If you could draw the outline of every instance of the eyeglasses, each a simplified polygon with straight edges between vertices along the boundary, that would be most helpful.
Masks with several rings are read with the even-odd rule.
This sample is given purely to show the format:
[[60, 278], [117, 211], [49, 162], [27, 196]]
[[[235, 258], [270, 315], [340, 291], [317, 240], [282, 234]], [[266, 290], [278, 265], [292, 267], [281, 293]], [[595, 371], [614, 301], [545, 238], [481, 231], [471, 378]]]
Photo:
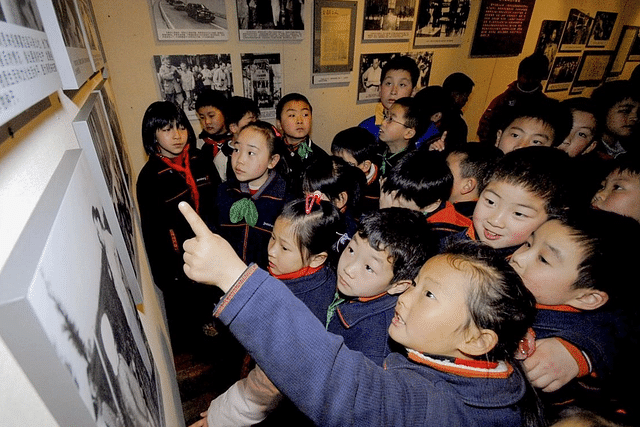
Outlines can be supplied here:
[[385, 114], [383, 114], [383, 120], [389, 122], [393, 122], [398, 124], [406, 128], [408, 128], [410, 127], [405, 124], [396, 120], [395, 120], [389, 116], [388, 116]]

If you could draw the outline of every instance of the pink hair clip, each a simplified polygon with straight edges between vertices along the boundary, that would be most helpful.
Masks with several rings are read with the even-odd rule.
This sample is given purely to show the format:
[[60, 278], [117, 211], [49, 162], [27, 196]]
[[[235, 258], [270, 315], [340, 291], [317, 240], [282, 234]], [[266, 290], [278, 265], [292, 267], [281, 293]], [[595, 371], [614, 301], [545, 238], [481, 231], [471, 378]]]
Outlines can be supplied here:
[[276, 127], [272, 125], [272, 128], [275, 134], [278, 138], [282, 138], [282, 134], [278, 131]]
[[306, 196], [305, 203], [305, 213], [308, 214], [311, 212], [314, 203], [320, 205], [320, 201], [322, 200], [322, 193], [318, 191], [314, 191], [316, 192], [311, 193]]

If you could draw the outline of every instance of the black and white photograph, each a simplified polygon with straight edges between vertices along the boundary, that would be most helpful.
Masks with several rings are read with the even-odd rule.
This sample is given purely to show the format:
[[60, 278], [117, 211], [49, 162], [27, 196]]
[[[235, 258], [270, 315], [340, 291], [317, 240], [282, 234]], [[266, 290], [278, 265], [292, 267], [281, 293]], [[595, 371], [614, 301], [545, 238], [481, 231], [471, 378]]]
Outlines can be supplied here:
[[541, 28], [535, 50], [536, 53], [543, 54], [549, 60], [549, 72], [551, 71], [552, 65], [559, 48], [560, 38], [563, 32], [565, 21], [551, 20], [544, 20], [541, 25]]
[[79, 15], [81, 19], [82, 26], [85, 42], [90, 52], [90, 57], [92, 61], [93, 70], [98, 71], [102, 69], [106, 61], [104, 56], [104, 52], [93, 10], [93, 8], [89, 0], [76, 0], [76, 4]]
[[152, 18], [155, 24], [158, 40], [163, 41], [177, 40], [182, 41], [228, 40], [228, 25], [226, 8], [224, 0], [200, 0], [196, 3], [182, 0], [149, 0]]
[[73, 123], [74, 130], [80, 145], [87, 153], [87, 158], [91, 165], [103, 203], [106, 207], [106, 212], [111, 224], [115, 242], [119, 245], [125, 273], [128, 277], [127, 283], [134, 284], [132, 291], [137, 303], [142, 302], [142, 295], [138, 279], [138, 257], [135, 240], [135, 208], [131, 199], [129, 189], [119, 160], [120, 158], [113, 138], [104, 106], [100, 93], [94, 92], [90, 96]]
[[563, 91], [569, 89], [574, 79], [580, 60], [580, 55], [572, 55], [570, 56], [556, 56], [551, 72], [549, 76], [545, 90], [547, 92]]
[[153, 58], [161, 99], [175, 103], [178, 107], [183, 109], [190, 120], [196, 120], [195, 103], [199, 93], [206, 89], [210, 89], [222, 92], [228, 97], [232, 96], [234, 91], [232, 68], [230, 54], [208, 54], [206, 55], [157, 55]]
[[365, 0], [365, 6], [363, 32], [363, 41], [378, 42], [409, 40], [413, 32], [416, 0]]
[[586, 46], [589, 47], [605, 47], [610, 40], [614, 29], [618, 14], [619, 13], [613, 12], [598, 11], [595, 16], [590, 36]]
[[624, 25], [620, 34], [613, 58], [606, 77], [616, 77], [621, 74], [628, 59], [632, 48], [637, 38], [640, 27], [634, 26]]
[[306, 5], [304, 0], [236, 0], [239, 34], [240, 40], [301, 40], [304, 35], [305, 24], [303, 18]]
[[36, 0], [47, 36], [49, 41], [56, 66], [60, 75], [63, 89], [79, 89], [94, 72], [91, 55], [85, 40], [82, 27], [82, 19], [78, 13], [74, 0]]
[[583, 54], [570, 90], [570, 95], [581, 94], [586, 87], [598, 87], [604, 80], [610, 63], [613, 56], [613, 51], [607, 51], [597, 50], [595, 51], [586, 51]]
[[[0, 125], [4, 124], [58, 89], [61, 85], [59, 73], [53, 58], [52, 51], [35, 0], [8, 1], [2, 0], [0, 4], [1, 17], [0, 24], [0, 30], [3, 40], [2, 60], [0, 64]], [[18, 42], [21, 40], [29, 40], [28, 45]]]
[[577, 51], [581, 51], [585, 46], [591, 31], [593, 20], [589, 15], [577, 9], [571, 9], [569, 16], [566, 22], [560, 44], [560, 52]]
[[[13, 282], [20, 297], [8, 299], [0, 293], [0, 323], [20, 329], [17, 339], [5, 334], [6, 328], [0, 327], [7, 345], [11, 347], [16, 359], [35, 386], [40, 396], [60, 425], [135, 426], [161, 427], [164, 423], [163, 408], [155, 366], [142, 325], [126, 282], [112, 233], [114, 225], [106, 218], [89, 165], [81, 150], [70, 150], [65, 155], [25, 229], [31, 237], [30, 245], [17, 245], [11, 256], [18, 259], [22, 281]], [[2, 278], [15, 277], [17, 273], [5, 270], [0, 272]]]
[[241, 55], [243, 90], [243, 96], [251, 99], [255, 101], [260, 109], [261, 119], [275, 119], [275, 108], [282, 95], [282, 72], [281, 57], [279, 53], [269, 54], [258, 54], [246, 53]]
[[461, 44], [468, 24], [469, 15], [471, 4], [471, 0], [453, 0], [446, 2], [442, 0], [420, 0], [418, 11], [414, 37], [414, 48], [429, 46], [453, 46]]

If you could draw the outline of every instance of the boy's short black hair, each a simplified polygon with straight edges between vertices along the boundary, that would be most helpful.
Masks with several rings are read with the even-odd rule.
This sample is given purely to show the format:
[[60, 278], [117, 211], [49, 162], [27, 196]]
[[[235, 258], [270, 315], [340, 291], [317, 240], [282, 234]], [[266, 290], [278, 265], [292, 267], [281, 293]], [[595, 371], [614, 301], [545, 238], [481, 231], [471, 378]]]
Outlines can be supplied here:
[[616, 104], [628, 98], [640, 103], [640, 92], [636, 86], [627, 80], [617, 80], [603, 83], [592, 92], [591, 97], [597, 108], [597, 113], [596, 118], [602, 130], [606, 125], [606, 120], [609, 110]]
[[360, 127], [351, 127], [338, 132], [333, 139], [331, 146], [331, 153], [337, 154], [343, 151], [352, 155], [356, 161], [360, 164], [368, 159], [375, 164], [379, 163], [378, 156], [378, 144], [375, 136], [365, 129]]
[[386, 62], [382, 68], [381, 75], [381, 82], [385, 79], [388, 72], [394, 70], [403, 70], [409, 72], [411, 79], [412, 83], [412, 87], [416, 87], [420, 73], [420, 71], [414, 59], [405, 55], [397, 56], [393, 58]]
[[414, 98], [421, 109], [423, 120], [429, 121], [434, 114], [439, 113], [446, 114], [446, 111], [450, 108], [451, 102], [450, 98], [446, 92], [441, 86], [433, 85], [423, 88], [414, 95]]
[[449, 94], [456, 92], [461, 93], [471, 93], [475, 84], [471, 78], [465, 74], [460, 72], [455, 72], [446, 77], [441, 87]]
[[570, 111], [560, 105], [560, 101], [550, 98], [541, 99], [518, 103], [515, 107], [506, 109], [504, 114], [501, 118], [498, 129], [503, 131], [515, 120], [521, 118], [527, 118], [541, 121], [553, 129], [554, 133], [554, 139], [552, 143], [552, 147], [556, 147], [560, 145], [569, 134], [572, 127], [573, 119]]
[[445, 155], [441, 152], [418, 149], [406, 154], [391, 170], [381, 186], [381, 190], [386, 193], [397, 191], [396, 195], [414, 202], [421, 209], [440, 200], [445, 202], [450, 197], [453, 181], [453, 176], [447, 164]]
[[260, 111], [256, 102], [249, 98], [238, 96], [234, 96], [229, 100], [227, 114], [225, 117], [227, 125], [232, 124], [238, 124], [240, 121], [246, 114], [251, 113], [258, 119], [260, 116]]
[[518, 68], [518, 77], [524, 76], [530, 79], [542, 81], [549, 75], [549, 59], [543, 54], [539, 53], [535, 53], [522, 59]]
[[627, 173], [636, 176], [640, 179], [640, 158], [636, 155], [628, 153], [625, 153], [618, 156], [610, 162], [610, 166], [608, 170], [611, 172], [616, 171], [620, 173]]
[[459, 167], [462, 178], [475, 178], [477, 182], [478, 194], [482, 192], [490, 175], [492, 174], [497, 162], [503, 155], [502, 151], [494, 146], [487, 146], [483, 144], [475, 143], [467, 143], [454, 148], [450, 151], [448, 155], [460, 155]]
[[198, 94], [195, 104], [196, 113], [200, 108], [209, 106], [218, 109], [226, 119], [227, 112], [227, 108], [229, 101], [223, 92], [218, 91], [209, 89], [205, 89]]
[[569, 207], [571, 191], [571, 159], [568, 154], [555, 148], [549, 147], [534, 146], [517, 149], [504, 155], [497, 163], [495, 168], [488, 180], [487, 184], [494, 181], [501, 181], [522, 187], [542, 198], [545, 202], [545, 211], [550, 217], [561, 214]]
[[281, 115], [284, 107], [288, 102], [299, 101], [303, 102], [307, 104], [311, 113], [312, 113], [312, 107], [308, 99], [303, 95], [299, 93], [289, 93], [281, 98], [279, 102], [277, 103], [276, 108], [276, 119], [279, 120], [281, 119]]
[[403, 107], [404, 113], [404, 126], [415, 130], [415, 135], [411, 138], [410, 142], [415, 142], [419, 137], [423, 135], [427, 127], [427, 120], [424, 119], [423, 114], [418, 101], [411, 97], [404, 97], [395, 101], [394, 104]]
[[371, 247], [380, 251], [386, 251], [393, 266], [393, 277], [390, 284], [403, 280], [413, 280], [417, 275], [420, 269], [429, 258], [437, 254], [438, 245], [436, 236], [422, 214], [416, 211], [403, 208], [393, 207], [374, 212], [362, 218], [356, 234], [363, 239], [366, 239]]

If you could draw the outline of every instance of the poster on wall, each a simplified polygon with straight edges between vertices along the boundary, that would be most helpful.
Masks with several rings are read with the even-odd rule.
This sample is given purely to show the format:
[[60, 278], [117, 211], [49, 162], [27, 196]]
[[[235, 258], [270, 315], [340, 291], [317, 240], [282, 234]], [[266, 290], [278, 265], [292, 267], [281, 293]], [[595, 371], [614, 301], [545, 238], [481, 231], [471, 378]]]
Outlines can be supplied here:
[[454, 0], [447, 2], [440, 0], [420, 0], [417, 17], [414, 36], [414, 48], [418, 48], [428, 46], [456, 46], [461, 44], [468, 24], [471, 0]]
[[284, 1], [278, 0], [236, 0], [239, 34], [240, 41], [249, 41], [280, 40], [293, 41], [302, 40], [304, 36], [304, 23], [303, 19], [305, 4], [305, 0], [288, 0]]
[[574, 95], [581, 94], [586, 87], [594, 87], [598, 86], [604, 81], [609, 64], [613, 56], [613, 51], [586, 51], [583, 54], [570, 90], [570, 95]]
[[58, 72], [51, 47], [38, 9], [32, 0], [20, 5], [14, 2], [2, 5], [0, 20], [0, 45], [2, 53], [2, 61], [0, 61], [0, 125], [4, 124], [25, 110], [57, 90], [61, 85], [60, 76]]
[[622, 29], [618, 42], [613, 60], [612, 61], [607, 76], [610, 77], [615, 77], [621, 74], [628, 59], [631, 49], [633, 46], [638, 35], [640, 27], [624, 25]]
[[598, 11], [595, 16], [590, 35], [586, 45], [586, 47], [605, 47], [610, 40], [614, 29], [618, 14], [619, 13], [611, 12]]
[[535, 2], [535, 0], [482, 0], [473, 41], [470, 53], [470, 57], [497, 57], [518, 56], [522, 51]]
[[114, 226], [106, 217], [87, 161], [82, 150], [70, 150], [65, 153], [0, 274], [0, 283], [13, 286], [0, 286], [0, 334], [39, 395], [60, 426], [163, 426], [165, 420], [158, 373], [141, 322], [120, 264], [119, 255], [111, 233]]
[[569, 89], [574, 79], [580, 60], [580, 55], [572, 55], [568, 56], [556, 56], [547, 83], [545, 90], [547, 92], [564, 91]]
[[323, 84], [344, 83], [350, 81], [353, 64], [357, 2], [351, 2], [324, 0], [320, 0], [315, 2], [314, 13], [313, 74], [313, 84]]
[[98, 30], [97, 24], [91, 3], [87, 0], [75, 0], [78, 13], [81, 19], [81, 25], [85, 42], [89, 50], [94, 72], [102, 69], [106, 61], [102, 44]]
[[636, 62], [640, 61], [640, 32], [638, 33], [637, 33], [631, 45], [627, 59], [628, 62]]
[[153, 59], [161, 100], [172, 102], [184, 110], [190, 120], [197, 120], [195, 109], [195, 102], [199, 93], [206, 89], [216, 90], [222, 92], [229, 98], [233, 93], [233, 78], [230, 54], [205, 54], [201, 55], [155, 55]]
[[428, 86], [433, 62], [433, 52], [424, 51], [407, 52], [363, 54], [360, 57], [359, 69], [358, 92], [357, 99], [358, 103], [371, 103], [378, 102], [380, 97], [381, 75], [382, 67], [390, 60], [397, 56], [404, 55], [411, 57], [416, 61], [420, 72], [416, 88], [416, 92], [424, 87]]
[[414, 21], [416, 0], [365, 0], [365, 6], [363, 32], [363, 41], [370, 42], [407, 41], [411, 38], [414, 25]]
[[203, 41], [228, 40], [228, 27], [225, 0], [200, 0], [196, 3], [179, 0], [149, 0], [151, 16], [156, 28], [158, 40], [163, 41]]
[[282, 91], [283, 79], [282, 72], [281, 57], [279, 53], [267, 54], [259, 54], [245, 53], [241, 55], [243, 90], [243, 96], [254, 100], [260, 109], [261, 119], [266, 120], [276, 118], [275, 113], [276, 106], [282, 96]]
[[550, 72], [559, 47], [560, 38], [562, 34], [565, 23], [565, 21], [545, 20], [542, 23], [540, 33], [538, 37], [538, 41], [535, 49], [535, 53], [544, 55], [549, 60], [549, 72]]
[[44, 28], [48, 38], [55, 63], [61, 79], [63, 89], [79, 89], [84, 83], [94, 72], [89, 51], [85, 41], [80, 17], [76, 8], [74, 0], [36, 0]]
[[593, 22], [593, 18], [577, 9], [571, 9], [562, 36], [559, 50], [562, 52], [579, 51], [583, 50], [585, 46], [590, 33]]
[[99, 195], [105, 208], [106, 215], [112, 227], [112, 233], [120, 254], [124, 271], [127, 276], [127, 283], [134, 284], [131, 291], [137, 303], [143, 303], [139, 277], [139, 261], [136, 246], [135, 210], [120, 162], [118, 152], [108, 122], [108, 117], [99, 92], [92, 92], [74, 120], [73, 126], [79, 143], [86, 153], [86, 157], [92, 169]]

